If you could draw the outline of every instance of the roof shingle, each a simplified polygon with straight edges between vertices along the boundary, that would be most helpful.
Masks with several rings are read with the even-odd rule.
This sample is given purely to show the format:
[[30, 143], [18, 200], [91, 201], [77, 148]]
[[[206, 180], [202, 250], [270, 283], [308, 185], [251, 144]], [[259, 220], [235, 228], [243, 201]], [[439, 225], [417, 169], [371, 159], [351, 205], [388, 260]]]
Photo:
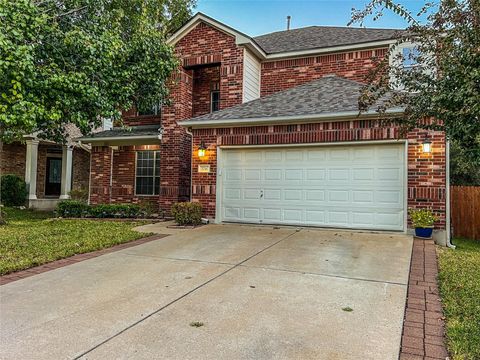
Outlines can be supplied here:
[[395, 38], [403, 30], [389, 29], [360, 28], [346, 27], [312, 26], [308, 27], [276, 32], [254, 37], [253, 39], [267, 54], [271, 54], [322, 48], [357, 44], [383, 40], [389, 40]]

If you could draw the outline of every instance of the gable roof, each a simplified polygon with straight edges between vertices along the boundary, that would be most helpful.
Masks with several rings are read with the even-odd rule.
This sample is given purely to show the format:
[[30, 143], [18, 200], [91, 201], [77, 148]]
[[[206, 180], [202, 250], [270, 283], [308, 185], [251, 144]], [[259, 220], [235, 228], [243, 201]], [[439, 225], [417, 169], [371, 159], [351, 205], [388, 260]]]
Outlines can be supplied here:
[[259, 36], [253, 38], [256, 43], [268, 54], [273, 54], [285, 52], [299, 51], [357, 44], [375, 42], [383, 40], [392, 40], [398, 35], [401, 30], [389, 29], [374, 29], [346, 27], [310, 26], [307, 27], [283, 31], [275, 32]]
[[196, 27], [199, 23], [203, 22], [216, 29], [234, 37], [237, 45], [245, 46], [261, 59], [273, 59], [334, 51], [363, 48], [369, 46], [384, 46], [392, 43], [401, 30], [391, 29], [374, 29], [342, 27], [314, 26], [270, 33], [255, 37], [252, 37], [202, 13], [198, 12], [168, 39], [169, 44], [174, 45]]
[[[239, 125], [253, 123], [270, 123], [308, 121], [317, 121], [322, 119], [347, 118], [354, 118], [359, 116], [358, 98], [363, 84], [334, 75], [327, 75], [319, 79], [264, 97], [219, 111], [182, 121], [178, 124], [183, 126], [200, 127], [198, 126]], [[378, 115], [377, 111], [369, 111], [361, 115]], [[389, 113], [397, 113], [403, 111], [400, 109], [391, 109]], [[372, 107], [380, 105], [382, 101]]]

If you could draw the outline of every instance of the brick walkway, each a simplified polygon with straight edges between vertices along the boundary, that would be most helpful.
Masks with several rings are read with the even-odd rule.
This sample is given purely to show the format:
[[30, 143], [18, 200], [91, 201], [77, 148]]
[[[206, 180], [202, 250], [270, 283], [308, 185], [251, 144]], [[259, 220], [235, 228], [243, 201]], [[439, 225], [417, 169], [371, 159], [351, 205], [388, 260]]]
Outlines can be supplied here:
[[444, 325], [442, 308], [438, 289], [437, 280], [438, 268], [435, 245], [433, 240], [414, 239], [409, 282], [402, 340], [400, 358], [400, 360], [435, 359], [446, 359], [448, 356], [445, 346], [444, 335]]
[[100, 250], [82, 254], [75, 255], [67, 258], [58, 260], [42, 265], [28, 269], [0, 276], [0, 285], [2, 285], [38, 274], [48, 271], [66, 266], [103, 255], [109, 253], [117, 251], [142, 244], [168, 236], [163, 234], [157, 234], [152, 236], [151, 236], [128, 242], [120, 244]]

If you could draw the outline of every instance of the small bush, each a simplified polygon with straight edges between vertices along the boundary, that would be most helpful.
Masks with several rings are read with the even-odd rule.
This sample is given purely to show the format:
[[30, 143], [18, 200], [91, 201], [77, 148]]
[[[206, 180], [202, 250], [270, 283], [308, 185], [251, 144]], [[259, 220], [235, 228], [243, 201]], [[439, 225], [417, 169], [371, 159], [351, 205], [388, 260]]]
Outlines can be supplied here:
[[140, 206], [135, 204], [100, 204], [102, 205], [97, 205], [90, 208], [89, 213], [92, 217], [99, 218], [132, 218], [137, 217], [140, 213]]
[[85, 202], [77, 200], [63, 200], [57, 204], [56, 212], [58, 216], [66, 218], [75, 217], [79, 218], [81, 217], [85, 217], [89, 215], [89, 206]]
[[0, 193], [2, 203], [6, 206], [20, 206], [25, 204], [27, 195], [27, 190], [25, 181], [17, 175], [10, 174], [6, 174], [1, 177], [1, 195]]
[[197, 225], [201, 223], [202, 207], [200, 203], [196, 202], [179, 202], [181, 203], [176, 203], [172, 205], [171, 212], [173, 217], [178, 225]]
[[409, 209], [409, 213], [412, 223], [415, 228], [426, 228], [433, 227], [434, 224], [437, 220], [437, 218], [430, 209]]
[[88, 189], [74, 189], [69, 192], [70, 197], [72, 200], [76, 200], [86, 202], [88, 201]]

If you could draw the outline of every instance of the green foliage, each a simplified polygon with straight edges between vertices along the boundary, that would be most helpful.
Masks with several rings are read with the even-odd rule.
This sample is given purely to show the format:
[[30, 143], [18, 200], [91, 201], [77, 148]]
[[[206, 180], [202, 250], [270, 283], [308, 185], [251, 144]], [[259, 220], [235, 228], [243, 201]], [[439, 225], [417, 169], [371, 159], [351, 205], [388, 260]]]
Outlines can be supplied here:
[[167, 83], [178, 65], [172, 47], [166, 44], [166, 40], [173, 30], [188, 19], [194, 0], [61, 0], [57, 1], [21, 0], [0, 0], [0, 21], [2, 28], [0, 35], [0, 139], [7, 141], [18, 139], [23, 135], [38, 132], [39, 137], [63, 142], [66, 135], [65, 124], [75, 124], [85, 135], [100, 124], [102, 118], [119, 119], [122, 110], [127, 110], [134, 104], [152, 103], [168, 97]]
[[0, 199], [2, 203], [6, 206], [18, 206], [25, 205], [26, 198], [27, 194], [27, 190], [25, 182], [23, 179], [16, 175], [11, 174], [7, 174], [2, 176], [0, 181], [1, 183], [1, 192]]
[[176, 203], [172, 205], [171, 210], [172, 215], [178, 225], [197, 225], [201, 223], [202, 209], [202, 205], [197, 202], [179, 202], [181, 203]]
[[92, 206], [89, 210], [89, 215], [96, 218], [134, 218], [140, 215], [140, 206], [135, 204], [102, 204], [100, 205]]
[[447, 346], [453, 360], [469, 360], [480, 359], [480, 245], [480, 241], [460, 239], [454, 239], [453, 243], [457, 246], [455, 250], [444, 248], [439, 248], [439, 285], [446, 323]]
[[460, 142], [452, 140], [450, 150], [450, 179], [452, 185], [465, 186], [480, 186], [480, 166], [475, 161], [471, 161], [471, 158], [468, 154], [469, 149]]
[[89, 201], [88, 200], [88, 189], [74, 189], [69, 192], [69, 194], [71, 199], [73, 200], [77, 200], [85, 202]]
[[427, 209], [409, 209], [409, 213], [412, 223], [415, 228], [428, 228], [433, 226], [436, 220], [437, 221], [438, 220], [431, 210]]
[[141, 208], [139, 205], [133, 204], [103, 204], [91, 206], [82, 201], [76, 200], [64, 200], [59, 202], [57, 206], [56, 212], [58, 216], [66, 218], [80, 218], [84, 217], [103, 218], [132, 218], [141, 217], [147, 215]]
[[89, 212], [89, 206], [85, 202], [77, 200], [63, 200], [57, 204], [56, 211], [57, 215], [61, 217], [67, 218], [72, 217], [77, 218], [86, 217]]
[[7, 225], [0, 227], [0, 275], [42, 264], [74, 255], [97, 250], [141, 238], [150, 235], [131, 230], [135, 227], [143, 224], [143, 222], [125, 222], [78, 220], [72, 219], [68, 220], [52, 218], [52, 213], [6, 208]]
[[[380, 18], [385, 10], [392, 11], [408, 22], [407, 31], [398, 34], [398, 41], [390, 48], [388, 56], [392, 62], [385, 58], [371, 73], [359, 99], [360, 108], [364, 110], [373, 106], [386, 94], [400, 88], [386, 103], [377, 109], [381, 115], [390, 108], [405, 107], [404, 115], [394, 120], [406, 131], [413, 128], [423, 128], [427, 130], [444, 130], [449, 139], [462, 144], [465, 161], [475, 167], [480, 167], [480, 34], [480, 2], [476, 0], [455, 0], [426, 2], [422, 10], [416, 16], [394, 0], [370, 0], [363, 10], [353, 10], [352, 21], [361, 23], [368, 17], [373, 16], [374, 20]], [[418, 65], [404, 69], [400, 55], [397, 59], [393, 54], [403, 43], [414, 43], [418, 51], [409, 58]]]

